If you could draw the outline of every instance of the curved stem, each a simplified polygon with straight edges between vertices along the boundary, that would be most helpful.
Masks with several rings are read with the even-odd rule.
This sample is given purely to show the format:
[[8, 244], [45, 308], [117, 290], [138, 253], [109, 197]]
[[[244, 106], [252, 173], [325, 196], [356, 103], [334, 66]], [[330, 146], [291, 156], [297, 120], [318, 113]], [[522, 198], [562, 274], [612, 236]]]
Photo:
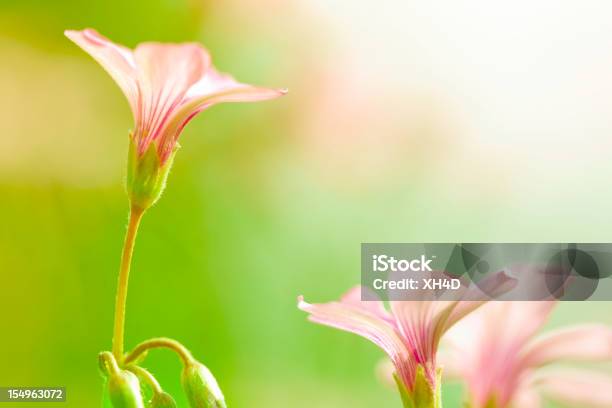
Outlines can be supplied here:
[[143, 209], [132, 206], [130, 210], [129, 220], [123, 249], [117, 287], [115, 307], [113, 340], [112, 343], [112, 351], [119, 365], [122, 365], [123, 358], [125, 318], [125, 314], [130, 267], [136, 236], [140, 222], [144, 213]]
[[103, 352], [99, 354], [99, 359], [100, 369], [107, 375], [118, 375], [120, 370], [120, 369], [112, 353], [108, 352]]
[[131, 365], [126, 368], [131, 371], [139, 377], [145, 380], [145, 381], [151, 388], [155, 394], [163, 392], [159, 383], [151, 373], [147, 370], [139, 366]]
[[186, 365], [194, 360], [190, 352], [181, 344], [173, 339], [165, 338], [154, 338], [145, 341], [136, 346], [136, 348], [125, 357], [124, 361], [126, 365], [135, 360], [146, 351], [153, 348], [167, 348], [176, 352], [179, 356], [185, 365]]

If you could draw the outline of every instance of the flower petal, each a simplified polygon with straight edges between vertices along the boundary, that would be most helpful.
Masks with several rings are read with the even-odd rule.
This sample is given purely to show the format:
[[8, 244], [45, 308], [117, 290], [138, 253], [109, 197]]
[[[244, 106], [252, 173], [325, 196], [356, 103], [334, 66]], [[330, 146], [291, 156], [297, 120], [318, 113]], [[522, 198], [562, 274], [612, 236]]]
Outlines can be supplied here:
[[408, 358], [409, 355], [395, 327], [374, 311], [369, 301], [355, 301], [354, 294], [358, 287], [348, 292], [340, 302], [331, 302], [323, 304], [310, 304], [304, 301], [303, 297], [298, 297], [298, 308], [308, 313], [310, 321], [360, 335], [374, 343], [386, 352], [393, 362], [400, 378], [404, 381], [407, 387], [411, 387], [414, 380], [414, 375], [416, 368], [413, 361]]
[[396, 389], [397, 385], [393, 377], [395, 373], [395, 368], [392, 361], [385, 357], [378, 362], [375, 369], [376, 376], [381, 383], [391, 389]]
[[138, 79], [141, 95], [141, 116], [137, 126], [142, 133], [139, 146], [140, 152], [144, 151], [150, 142], [160, 136], [160, 131], [171, 116], [173, 111], [178, 108], [189, 88], [201, 79], [210, 64], [210, 58], [208, 52], [202, 47], [196, 43], [174, 44], [166, 44], [149, 42], [138, 45], [134, 52], [134, 56], [138, 69]]
[[270, 89], [240, 83], [231, 76], [219, 73], [211, 66], [202, 78], [189, 89], [181, 105], [174, 111], [163, 129], [164, 139], [164, 146], [162, 154], [162, 158], [170, 153], [182, 130], [195, 115], [215, 104], [226, 102], [254, 102], [277, 98], [287, 93], [285, 89]]
[[589, 370], [566, 370], [564, 371], [558, 371], [542, 374], [540, 378], [537, 382], [538, 386], [545, 395], [552, 399], [570, 406], [597, 408], [607, 408], [612, 407], [612, 376], [599, 373]]
[[[361, 292], [369, 289], [361, 286], [356, 286], [343, 295], [340, 301], [345, 304], [354, 306], [366, 310], [379, 318], [392, 324], [394, 320], [392, 316], [385, 307], [383, 302], [379, 300], [375, 300], [361, 301]], [[376, 298], [376, 293], [370, 292], [372, 298]]]
[[67, 30], [63, 33], [81, 48], [89, 54], [106, 70], [119, 86], [127, 98], [133, 113], [135, 121], [138, 115], [138, 94], [136, 66], [132, 51], [125, 47], [114, 43], [100, 34], [96, 31], [92, 29], [86, 29], [81, 31]]
[[496, 343], [495, 348], [499, 349], [502, 345], [510, 345], [514, 348], [522, 347], [545, 323], [556, 303], [551, 301], [490, 301], [480, 309], [460, 322], [448, 332], [448, 341], [463, 351], [474, 350], [475, 341], [485, 341], [491, 343]]
[[533, 387], [524, 385], [520, 387], [516, 392], [511, 402], [510, 406], [518, 408], [540, 408], [543, 406], [541, 397], [537, 391]]
[[445, 370], [456, 376], [461, 376], [466, 380], [474, 407], [485, 406], [494, 395], [500, 404], [505, 403], [521, 392], [521, 378], [524, 372], [518, 369], [516, 354], [522, 349], [545, 322], [556, 302], [535, 301], [531, 302], [491, 301], [452, 327], [445, 336], [445, 342], [449, 347], [447, 354], [442, 354]]
[[[240, 83], [230, 75], [219, 72], [211, 66], [203, 77], [190, 88], [186, 96], [186, 103], [197, 104], [203, 101], [208, 105], [212, 103], [229, 102], [249, 102], [270, 99], [286, 94], [287, 90], [271, 89]], [[211, 101], [212, 97], [216, 98]]]
[[586, 324], [584, 325], [576, 326], [550, 333], [532, 342], [525, 351], [523, 355], [521, 364], [526, 367], [539, 367], [557, 361], [598, 361], [606, 359], [612, 359], [612, 328], [602, 324]]
[[[477, 286], [473, 284], [466, 287], [461, 291], [448, 291], [442, 294], [443, 298], [453, 300], [415, 301], [391, 301], [391, 308], [399, 329], [416, 362], [424, 367], [429, 380], [434, 383], [436, 376], [436, 355], [439, 343], [443, 334], [458, 321], [488, 301], [489, 297], [508, 289], [513, 286], [513, 279], [509, 278], [504, 272], [499, 272], [488, 277]], [[425, 298], [430, 298], [426, 294]]]
[[505, 271], [500, 271], [484, 278], [476, 284], [471, 284], [462, 292], [458, 292], [455, 296], [456, 300], [441, 302], [437, 302], [436, 308], [435, 325], [435, 340], [438, 342], [442, 335], [459, 321], [471, 313], [491, 300], [513, 288], [516, 284], [516, 280], [507, 275]]
[[[392, 313], [396, 320], [396, 324], [406, 341], [406, 343], [416, 362], [423, 364], [433, 362], [437, 347], [432, 338], [434, 334], [432, 325], [432, 321], [435, 307], [438, 302], [434, 301], [390, 301]], [[435, 367], [431, 366], [431, 372], [426, 373], [435, 376]]]

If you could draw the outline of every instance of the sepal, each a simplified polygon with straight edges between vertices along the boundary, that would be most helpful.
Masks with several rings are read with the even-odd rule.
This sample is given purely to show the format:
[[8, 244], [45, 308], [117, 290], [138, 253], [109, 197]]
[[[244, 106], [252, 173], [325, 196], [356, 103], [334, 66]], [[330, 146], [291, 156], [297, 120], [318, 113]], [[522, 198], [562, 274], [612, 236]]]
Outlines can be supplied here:
[[131, 135], [128, 156], [126, 187], [127, 193], [132, 206], [145, 210], [154, 205], [161, 196], [165, 188], [168, 176], [179, 144], [165, 161], [161, 162], [155, 144], [151, 143], [143, 154], [139, 154], [137, 147], [133, 142], [133, 138]]
[[419, 365], [416, 371], [415, 381], [413, 389], [409, 390], [403, 382], [398, 378], [397, 373], [393, 375], [401, 397], [404, 408], [442, 408], [441, 389], [441, 369], [436, 370], [435, 384], [431, 384], [425, 373], [423, 366]]

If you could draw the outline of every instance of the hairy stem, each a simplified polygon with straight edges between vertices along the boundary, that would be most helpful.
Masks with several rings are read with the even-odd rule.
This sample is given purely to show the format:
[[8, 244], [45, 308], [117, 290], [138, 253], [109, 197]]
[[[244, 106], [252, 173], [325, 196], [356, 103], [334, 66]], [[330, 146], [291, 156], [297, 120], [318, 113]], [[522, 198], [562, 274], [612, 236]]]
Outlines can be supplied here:
[[138, 359], [138, 357], [150, 349], [157, 348], [167, 348], [172, 350], [178, 354], [184, 364], [190, 363], [193, 359], [191, 354], [181, 343], [169, 338], [154, 338], [145, 341], [136, 346], [136, 348], [126, 356], [124, 360], [125, 364], [128, 364]]
[[126, 304], [128, 288], [128, 282], [132, 256], [137, 233], [140, 222], [144, 213], [142, 209], [132, 206], [130, 212], [127, 230], [122, 255], [116, 295], [112, 348], [113, 354], [120, 366], [123, 362]]

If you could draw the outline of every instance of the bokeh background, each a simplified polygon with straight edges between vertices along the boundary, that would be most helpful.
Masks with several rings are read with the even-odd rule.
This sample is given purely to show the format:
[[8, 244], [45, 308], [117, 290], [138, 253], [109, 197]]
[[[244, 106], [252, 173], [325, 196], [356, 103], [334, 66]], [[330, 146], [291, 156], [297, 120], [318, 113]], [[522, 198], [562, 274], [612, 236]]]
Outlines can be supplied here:
[[[197, 117], [185, 130], [166, 194], [144, 219], [132, 269], [127, 317], [127, 346], [156, 335], [182, 340], [216, 375], [232, 407], [399, 407], [398, 395], [378, 382], [373, 370], [383, 353], [359, 337], [306, 323], [304, 314], [296, 309], [296, 295], [303, 294], [311, 301], [330, 301], [359, 281], [360, 242], [514, 242], [605, 242], [611, 240], [612, 62], [612, 5], [606, 1], [475, 1], [223, 0], [89, 0], [2, 0], [0, 10], [0, 385], [66, 385], [70, 407], [99, 407], [103, 384], [97, 369], [97, 352], [110, 348], [115, 284], [128, 207], [122, 185], [131, 115], [122, 94], [105, 72], [61, 33], [67, 28], [93, 27], [114, 40], [132, 46], [143, 40], [200, 41], [208, 47], [218, 68], [246, 82], [291, 89], [287, 97], [267, 103], [217, 106]], [[549, 327], [587, 320], [612, 322], [608, 303], [567, 303], [557, 308]], [[146, 364], [183, 406], [178, 363], [170, 352], [152, 352]], [[446, 407], [459, 407], [461, 386], [445, 385]]]

